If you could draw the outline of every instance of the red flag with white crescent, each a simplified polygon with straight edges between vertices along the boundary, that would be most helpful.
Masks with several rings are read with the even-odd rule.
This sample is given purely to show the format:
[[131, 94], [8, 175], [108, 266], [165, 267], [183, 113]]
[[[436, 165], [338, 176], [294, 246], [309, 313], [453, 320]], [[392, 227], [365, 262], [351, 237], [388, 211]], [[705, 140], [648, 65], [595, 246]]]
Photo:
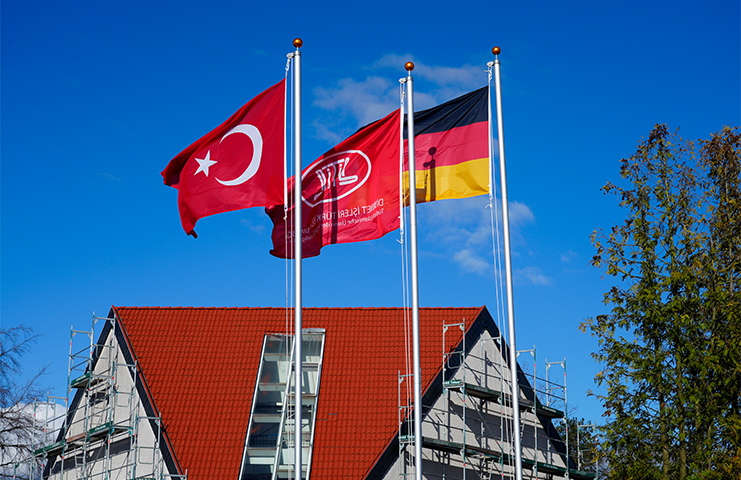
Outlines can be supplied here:
[[[302, 257], [318, 256], [322, 247], [329, 244], [355, 242], [376, 239], [399, 227], [399, 149], [400, 111], [396, 110], [384, 118], [362, 129], [330, 150], [302, 171]], [[289, 210], [285, 216], [283, 204], [265, 210], [275, 224], [272, 235], [273, 249], [270, 253], [280, 258], [292, 258], [294, 250], [293, 198], [289, 192]]]
[[162, 173], [165, 184], [178, 189], [178, 203], [182, 225], [186, 233], [195, 236], [194, 226], [200, 218], [219, 213], [258, 206], [269, 207], [283, 203], [285, 116], [285, 78], [252, 99], [218, 127], [191, 145], [171, 160]]

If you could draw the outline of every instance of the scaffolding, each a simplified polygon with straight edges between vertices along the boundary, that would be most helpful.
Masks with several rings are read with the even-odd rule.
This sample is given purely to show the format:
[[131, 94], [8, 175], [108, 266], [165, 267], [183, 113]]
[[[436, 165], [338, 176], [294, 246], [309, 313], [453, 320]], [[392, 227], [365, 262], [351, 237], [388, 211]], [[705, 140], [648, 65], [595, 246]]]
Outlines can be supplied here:
[[398, 370], [398, 385], [397, 389], [398, 401], [398, 424], [399, 446], [399, 465], [400, 480], [407, 480], [407, 477], [414, 478], [413, 466], [414, 466], [413, 456], [411, 452], [414, 448], [413, 406], [411, 402], [411, 394], [413, 378], [413, 374], [403, 374]]
[[[162, 452], [164, 438], [161, 417], [147, 415], [140, 399], [139, 391], [143, 386], [136, 361], [129, 363], [118, 342], [123, 336], [116, 318], [97, 317], [93, 315], [92, 326], [89, 331], [71, 329], [68, 365], [67, 397], [62, 399], [69, 410], [63, 417], [59, 434], [44, 434], [40, 445], [34, 451], [35, 460], [44, 467], [43, 477], [64, 480], [71, 479], [108, 480], [137, 480], [186, 479], [187, 475], [174, 474], [166, 467]], [[97, 344], [93, 339], [97, 322], [104, 324]]]
[[[32, 431], [30, 449], [32, 453], [46, 445], [53, 443], [65, 418], [67, 409], [66, 397], [57, 397], [47, 394], [45, 401], [37, 398], [27, 406], [32, 424]], [[0, 477], [5, 478], [37, 480], [41, 478], [44, 466], [43, 460], [32, 455], [21, 459], [13, 465], [12, 477], [8, 477], [8, 471], [0, 473]]]
[[[592, 480], [596, 475], [578, 469], [575, 459], [569, 459], [565, 362], [546, 362], [546, 376], [541, 378], [536, 375], [535, 349], [518, 352], [532, 354], [533, 361], [532, 374], [519, 369], [519, 405], [521, 421], [519, 432], [514, 432], [512, 392], [506, 346], [500, 333], [495, 337], [483, 333], [474, 345], [466, 345], [466, 327], [463, 323], [443, 324], [442, 395], [433, 405], [423, 405], [422, 441], [425, 478], [442, 478], [452, 480], [514, 478], [515, 457], [513, 435], [519, 434], [522, 442], [523, 479], [558, 478]], [[399, 372], [399, 475], [402, 480], [413, 474], [414, 460], [412, 414], [412, 406], [404, 387], [412, 378]], [[450, 351], [446, 350], [446, 338], [452, 331], [456, 337], [462, 337], [459, 347]], [[550, 379], [551, 367], [563, 367], [563, 382]], [[555, 424], [562, 421], [565, 435], [562, 439]]]

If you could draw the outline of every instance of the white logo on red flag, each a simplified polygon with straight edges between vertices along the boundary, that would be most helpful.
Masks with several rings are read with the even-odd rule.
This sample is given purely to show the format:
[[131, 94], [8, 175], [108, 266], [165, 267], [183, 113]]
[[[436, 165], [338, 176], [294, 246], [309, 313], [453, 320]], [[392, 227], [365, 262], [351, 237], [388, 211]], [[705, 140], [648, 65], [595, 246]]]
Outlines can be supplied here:
[[239, 185], [247, 181], [255, 175], [259, 168], [262, 155], [263, 143], [262, 137], [257, 127], [247, 124], [242, 124], [235, 127], [230, 130], [221, 138], [220, 142], [233, 133], [241, 133], [247, 135], [253, 143], [253, 154], [250, 163], [240, 176], [232, 180], [223, 181], [217, 178], [215, 179], [224, 186], [234, 186]]
[[396, 110], [382, 119], [362, 129], [315, 161], [302, 172], [302, 187], [301, 200], [303, 204], [300, 233], [294, 231], [293, 213], [296, 206], [292, 200], [287, 213], [282, 204], [265, 209], [274, 224], [272, 236], [273, 244], [271, 254], [281, 258], [291, 257], [295, 239], [301, 238], [303, 259], [318, 255], [324, 245], [364, 241], [378, 238], [399, 227], [399, 133], [400, 111]]
[[328, 156], [310, 166], [302, 175], [303, 190], [301, 199], [312, 208], [322, 203], [329, 203], [343, 198], [351, 194], [363, 185], [371, 174], [371, 161], [361, 150], [348, 150]]

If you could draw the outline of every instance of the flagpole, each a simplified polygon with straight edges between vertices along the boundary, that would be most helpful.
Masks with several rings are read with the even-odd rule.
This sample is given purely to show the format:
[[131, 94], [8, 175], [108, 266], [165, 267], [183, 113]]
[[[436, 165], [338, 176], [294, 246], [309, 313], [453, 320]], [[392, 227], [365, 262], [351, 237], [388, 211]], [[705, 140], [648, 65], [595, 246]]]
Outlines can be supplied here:
[[299, 49], [304, 44], [300, 38], [295, 38], [293, 44], [296, 49], [294, 56], [294, 94], [295, 104], [294, 127], [294, 153], [295, 157], [294, 176], [294, 252], [295, 274], [295, 340], [294, 344], [295, 380], [294, 390], [295, 402], [295, 480], [302, 480], [302, 214], [302, 193], [301, 182], [302, 162], [301, 154], [302, 150], [301, 137], [301, 53]]
[[497, 127], [499, 155], [501, 192], [506, 283], [509, 342], [509, 363], [511, 374], [513, 419], [514, 429], [513, 434], [515, 455], [516, 480], [522, 480], [522, 453], [520, 433], [519, 388], [517, 369], [517, 354], [515, 338], [514, 308], [509, 219], [508, 197], [507, 190], [505, 153], [504, 144], [503, 120], [501, 90], [500, 63], [498, 56], [501, 51], [500, 47], [493, 47], [492, 52], [495, 56], [495, 60], [491, 63], [494, 68], [495, 87], [497, 118]]
[[412, 283], [412, 290], [413, 350], [414, 410], [415, 467], [415, 480], [422, 480], [422, 411], [420, 353], [419, 309], [418, 267], [417, 246], [416, 188], [416, 172], [414, 138], [414, 114], [413, 91], [413, 81], [411, 73], [415, 65], [411, 62], [407, 62], [404, 67], [408, 72], [406, 83], [408, 101], [407, 118], [408, 137], [410, 220], [411, 277]]

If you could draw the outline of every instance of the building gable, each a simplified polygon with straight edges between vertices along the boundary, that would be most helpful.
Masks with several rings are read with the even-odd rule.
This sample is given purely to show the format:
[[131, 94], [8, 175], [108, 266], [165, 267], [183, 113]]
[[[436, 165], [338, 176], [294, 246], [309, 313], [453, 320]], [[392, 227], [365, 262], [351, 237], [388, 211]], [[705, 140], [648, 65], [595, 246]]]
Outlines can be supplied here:
[[[285, 332], [293, 323], [285, 308], [148, 308], [114, 307], [128, 335], [144, 376], [160, 411], [181, 468], [188, 471], [190, 478], [238, 478], [259, 363], [264, 334]], [[397, 433], [397, 372], [404, 369], [404, 310], [396, 308], [344, 309], [308, 308], [303, 311], [303, 327], [322, 328], [327, 332], [320, 395], [318, 401], [312, 479], [336, 478], [338, 473], [354, 478], [364, 477]], [[420, 313], [423, 334], [422, 351], [423, 385], [427, 386], [439, 368], [440, 328], [441, 322], [475, 318], [481, 308], [429, 308]]]
[[[190, 479], [238, 479], [246, 457], [252, 408], [255, 397], [264, 336], [292, 334], [292, 311], [284, 308], [199, 308], [113, 307], [101, 338], [116, 344], [118, 366], [129, 368], [138, 404], [136, 416], [146, 422], [158, 461], [171, 478], [186, 473]], [[405, 442], [409, 440], [409, 428], [399, 421], [401, 411], [409, 415], [412, 409], [401, 400], [400, 381], [411, 362], [411, 340], [405, 343], [411, 322], [408, 310], [397, 308], [306, 308], [303, 312], [303, 327], [325, 331], [323, 363], [316, 401], [311, 478], [391, 478], [403, 471], [406, 459]], [[482, 438], [473, 443], [456, 440], [456, 435], [438, 436], [427, 434], [430, 427], [442, 432], [430, 411], [462, 411], [454, 396], [488, 402], [486, 408], [507, 409], [504, 383], [464, 382], [455, 386], [466, 364], [475, 360], [476, 352], [485, 342], [486, 361], [475, 368], [494, 368], [486, 362], [500, 362], [500, 376], [508, 369], [508, 351], [486, 307], [474, 308], [424, 308], [420, 310], [420, 357], [422, 374], [425, 458], [440, 465], [443, 458], [455, 469], [454, 449], [470, 460], [473, 454], [491, 468], [492, 444]], [[537, 397], [518, 365], [522, 401], [533, 408], [529, 424], [534, 436], [558, 436], [549, 418], [536, 415]], [[564, 444], [545, 442], [553, 457], [540, 459], [543, 466], [566, 468]], [[76, 422], [87, 401], [79, 391], [71, 405], [70, 422]], [[92, 356], [96, 371], [106, 356], [106, 347], [96, 347]], [[442, 360], [458, 353], [463, 360], [458, 366]], [[499, 463], [507, 464], [506, 448], [500, 445]], [[505, 431], [506, 412], [498, 428]], [[537, 467], [539, 459], [535, 451], [532, 466]], [[476, 438], [474, 429], [469, 432], [469, 440]], [[471, 430], [464, 416], [462, 425]], [[527, 456], [528, 442], [522, 441]]]
[[94, 331], [74, 331], [71, 332], [69, 388], [75, 392], [62, 427], [55, 443], [38, 449], [37, 455], [48, 459], [43, 477], [66, 479], [99, 475], [112, 478], [124, 478], [149, 475], [177, 477], [178, 472], [174, 457], [169, 450], [165, 435], [138, 370], [126, 343], [124, 333], [113, 318], [94, 318], [93, 324], [103, 321], [103, 327], [97, 341], [93, 343]]
[[[513, 431], [509, 351], [505, 342], [487, 310], [483, 309], [472, 323], [448, 323], [440, 326], [444, 337], [450, 335], [461, 340], [454, 348], [439, 349], [440, 367], [434, 379], [425, 390], [423, 397], [422, 447], [425, 478], [469, 478], [514, 477]], [[519, 386], [523, 466], [536, 478], [548, 478], [552, 475], [564, 476], [568, 469], [574, 478], [591, 478], [578, 476], [572, 461], [566, 457], [566, 448], [550, 419], [564, 416], [558, 409], [545, 407], [538, 397], [543, 397], [544, 389], [535, 390], [528, 376], [516, 362]], [[386, 448], [383, 456], [365, 478], [394, 480], [411, 476], [414, 470], [414, 439], [412, 423], [413, 411], [412, 401], [401, 396], [399, 404], [400, 416], [407, 418], [398, 431], [398, 435]], [[465, 336], [455, 334], [465, 328]], [[400, 377], [398, 383], [403, 384], [407, 379]]]

